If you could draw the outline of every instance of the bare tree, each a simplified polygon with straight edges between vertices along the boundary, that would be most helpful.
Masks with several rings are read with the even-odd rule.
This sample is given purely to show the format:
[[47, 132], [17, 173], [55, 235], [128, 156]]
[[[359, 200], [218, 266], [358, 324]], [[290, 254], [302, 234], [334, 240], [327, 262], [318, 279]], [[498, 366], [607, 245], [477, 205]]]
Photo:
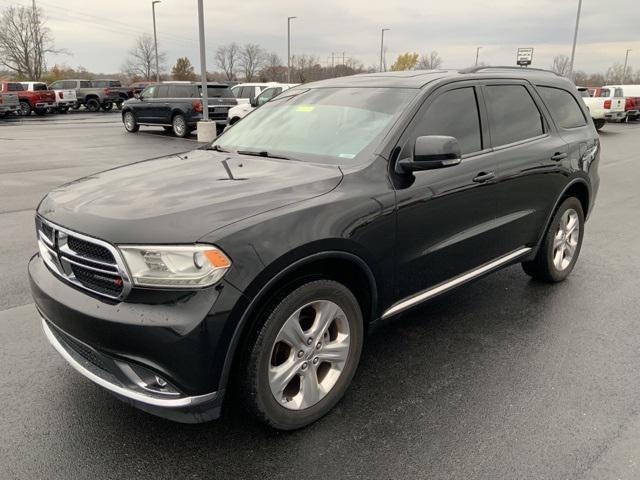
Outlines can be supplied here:
[[260, 68], [264, 62], [265, 56], [265, 52], [258, 44], [248, 43], [243, 46], [240, 52], [240, 65], [244, 72], [245, 81], [248, 82], [252, 81], [256, 73]]
[[32, 80], [40, 80], [46, 69], [46, 55], [52, 53], [61, 53], [63, 50], [56, 50], [53, 45], [53, 41], [50, 31], [45, 25], [42, 14], [39, 8], [29, 8], [22, 6], [9, 6], [2, 13], [0, 20], [0, 64], [15, 73], [18, 78], [24, 78]]
[[281, 58], [275, 53], [270, 53], [265, 56], [262, 68], [260, 72], [260, 78], [264, 81], [276, 81], [280, 82], [285, 81], [287, 69], [283, 66]]
[[565, 55], [559, 55], [554, 57], [553, 62], [551, 69], [556, 73], [561, 76], [568, 76], [570, 73], [570, 58]]
[[[150, 80], [156, 77], [155, 62], [155, 49], [153, 37], [146, 33], [144, 33], [137, 38], [132, 49], [129, 52], [129, 56], [123, 66], [124, 71], [131, 77], [141, 77], [146, 80]], [[166, 53], [159, 51], [158, 56], [159, 66], [161, 70], [166, 59]]]
[[224, 71], [227, 80], [233, 80], [235, 76], [236, 68], [240, 55], [240, 47], [235, 43], [230, 43], [219, 47], [216, 51], [215, 56], [216, 65]]
[[[622, 84], [624, 75], [624, 65], [620, 63], [616, 63], [609, 68], [606, 73], [606, 82], [609, 84]], [[633, 77], [633, 69], [627, 68], [626, 74], [627, 78]]]
[[440, 69], [443, 63], [443, 59], [439, 56], [438, 52], [434, 50], [432, 52], [421, 55], [417, 65], [416, 64], [416, 69], [423, 70]]

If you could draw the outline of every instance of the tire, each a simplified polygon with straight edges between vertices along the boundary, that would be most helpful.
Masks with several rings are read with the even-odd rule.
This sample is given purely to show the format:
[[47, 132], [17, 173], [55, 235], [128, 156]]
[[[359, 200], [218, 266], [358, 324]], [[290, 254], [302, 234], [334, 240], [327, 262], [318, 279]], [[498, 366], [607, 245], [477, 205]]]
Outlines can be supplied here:
[[184, 138], [190, 134], [191, 130], [188, 126], [185, 119], [183, 115], [177, 113], [172, 119], [172, 129], [175, 136], [179, 138]]
[[78, 104], [77, 102], [75, 103], [70, 107], [74, 110], [79, 110], [80, 106], [81, 106], [79, 102]]
[[111, 111], [113, 107], [113, 103], [103, 103], [101, 106], [102, 110], [106, 112]]
[[20, 107], [19, 114], [23, 116], [30, 116], [32, 112], [32, 108], [29, 102], [27, 101], [20, 101]]
[[552, 283], [560, 282], [566, 279], [574, 268], [580, 252], [584, 234], [584, 215], [581, 202], [576, 197], [571, 197], [564, 200], [558, 208], [540, 246], [539, 250], [533, 261], [521, 263], [524, 271], [536, 280]]
[[135, 117], [134, 113], [130, 111], [126, 111], [123, 115], [123, 123], [126, 130], [130, 133], [135, 133], [139, 131], [139, 125]]
[[122, 110], [123, 106], [124, 99], [123, 101], [122, 99], [116, 102], [116, 107], [118, 110]]
[[[238, 386], [240, 398], [254, 417], [272, 427], [281, 430], [293, 430], [307, 426], [327, 414], [344, 395], [358, 366], [363, 342], [363, 318], [359, 304], [350, 290], [340, 283], [329, 280], [315, 280], [302, 285], [287, 295], [264, 314], [264, 320], [248, 342], [242, 360], [241, 373]], [[286, 379], [277, 382], [278, 371], [284, 372]], [[323, 312], [330, 321], [321, 322]], [[331, 354], [340, 358], [328, 359]]]
[[58, 110], [59, 113], [62, 114], [67, 114], [69, 110], [69, 107], [59, 107]]
[[101, 106], [98, 100], [94, 98], [91, 98], [87, 100], [85, 104], [85, 108], [90, 112], [94, 113], [99, 111], [101, 107]]
[[597, 131], [599, 131], [605, 126], [606, 122], [606, 120], [604, 119], [594, 119], [594, 124]]

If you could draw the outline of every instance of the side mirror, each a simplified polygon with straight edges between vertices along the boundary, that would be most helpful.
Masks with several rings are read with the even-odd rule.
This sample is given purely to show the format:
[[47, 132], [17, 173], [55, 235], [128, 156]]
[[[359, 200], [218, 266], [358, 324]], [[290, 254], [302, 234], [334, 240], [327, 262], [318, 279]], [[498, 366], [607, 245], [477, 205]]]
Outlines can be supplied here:
[[134, 93], [134, 98], [139, 99], [137, 100], [141, 100], [142, 99], [142, 95], [139, 93]]
[[462, 156], [460, 147], [456, 138], [447, 136], [437, 136], [422, 136], [417, 138], [414, 145], [412, 158], [399, 160], [396, 164], [396, 172], [400, 174], [416, 171], [427, 170], [450, 167], [459, 164]]

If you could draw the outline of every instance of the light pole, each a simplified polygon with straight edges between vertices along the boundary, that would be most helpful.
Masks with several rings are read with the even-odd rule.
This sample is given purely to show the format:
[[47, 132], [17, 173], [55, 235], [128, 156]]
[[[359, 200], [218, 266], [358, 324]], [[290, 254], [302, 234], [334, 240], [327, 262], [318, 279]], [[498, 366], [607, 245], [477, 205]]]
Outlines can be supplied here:
[[383, 66], [384, 48], [384, 32], [391, 30], [388, 28], [382, 28], [381, 31], [381, 41], [380, 60], [380, 72], [384, 71], [383, 70]]
[[631, 53], [632, 49], [627, 49], [626, 51], [624, 67], [622, 80], [622, 84], [624, 85], [626, 78], [627, 69], [629, 53], [630, 51]]
[[197, 130], [198, 142], [211, 142], [216, 138], [217, 130], [217, 123], [209, 121], [209, 107], [208, 100], [207, 77], [206, 60], [204, 14], [203, 0], [198, 0], [199, 43], [200, 55], [202, 103], [203, 110], [202, 115], [202, 120], [197, 123]]
[[152, 9], [153, 23], [154, 35], [155, 53], [156, 75], [156, 82], [158, 83], [160, 82], [159, 69], [158, 46], [157, 41], [156, 23], [155, 8], [155, 4], [161, 3], [161, 0], [153, 0], [152, 3]]
[[479, 58], [479, 52], [482, 48], [480, 45], [478, 48], [477, 46], [476, 53], [475, 65], [476, 67], [478, 66]]
[[287, 66], [288, 64], [287, 73], [287, 82], [291, 84], [291, 55], [290, 28], [291, 20], [298, 18], [295, 16], [288, 16], [287, 19]]
[[575, 55], [576, 48], [579, 28], [580, 16], [581, 14], [582, 0], [579, 0], [578, 5], [574, 35], [573, 40], [572, 50], [570, 62], [569, 73], [569, 78], [573, 79], [573, 75]]

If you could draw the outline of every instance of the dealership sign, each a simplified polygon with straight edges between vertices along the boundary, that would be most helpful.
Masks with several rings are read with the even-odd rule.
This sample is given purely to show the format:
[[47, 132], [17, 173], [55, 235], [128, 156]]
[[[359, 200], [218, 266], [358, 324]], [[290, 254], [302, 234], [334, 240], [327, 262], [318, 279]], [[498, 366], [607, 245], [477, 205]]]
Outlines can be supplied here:
[[517, 64], [520, 66], [528, 66], [532, 64], [533, 55], [534, 49], [532, 48], [519, 48], [517, 52]]

